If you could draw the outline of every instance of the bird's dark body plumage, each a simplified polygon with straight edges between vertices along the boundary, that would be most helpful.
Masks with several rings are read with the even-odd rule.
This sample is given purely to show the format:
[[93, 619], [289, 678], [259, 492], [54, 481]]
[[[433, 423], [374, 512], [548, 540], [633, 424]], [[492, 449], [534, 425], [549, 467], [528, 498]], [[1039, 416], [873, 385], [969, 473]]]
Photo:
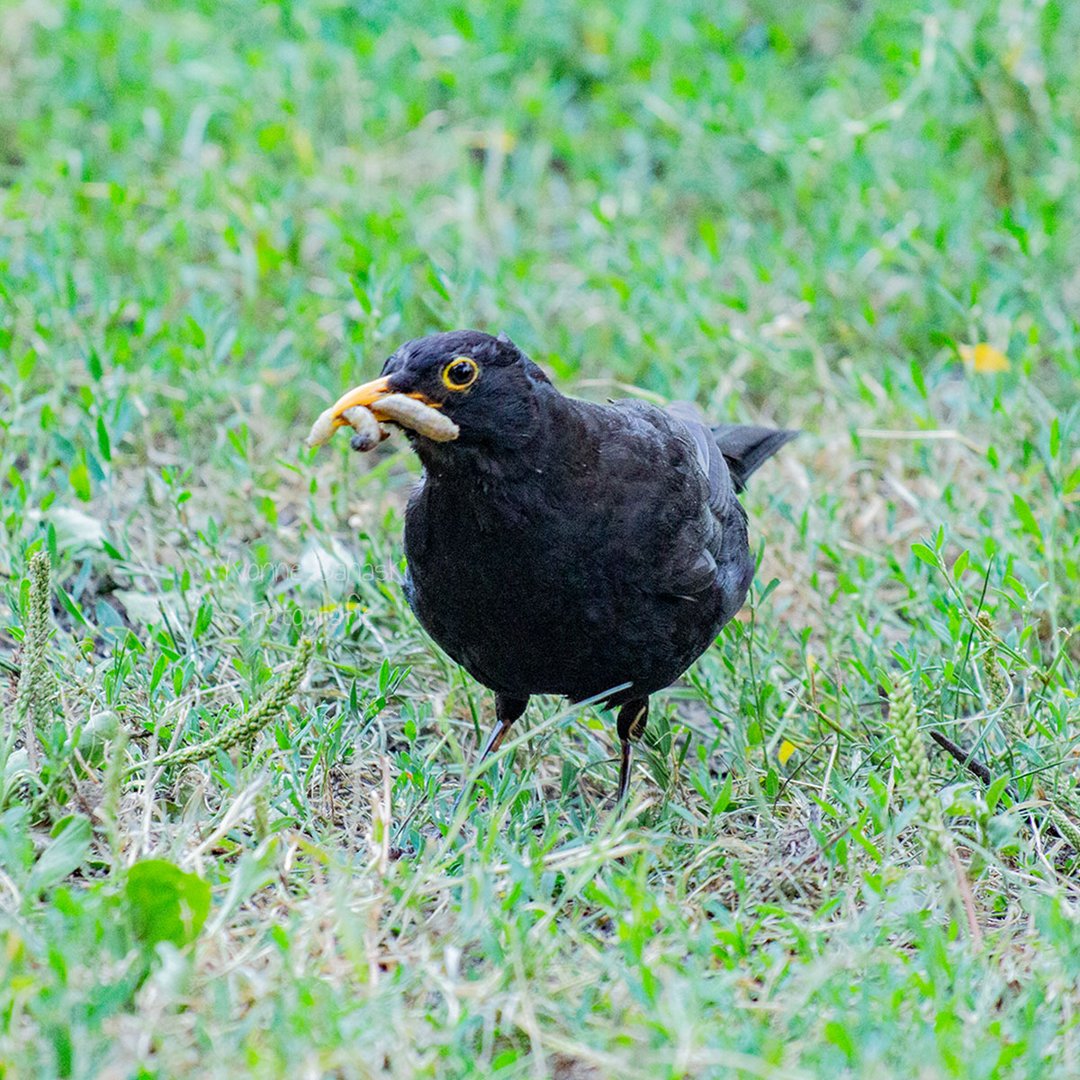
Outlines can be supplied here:
[[611, 703], [655, 692], [680, 677], [742, 604], [753, 571], [744, 516], [717, 451], [719, 478], [713, 498], [695, 446], [682, 423], [652, 406], [638, 403], [604, 406], [568, 399], [548, 384], [539, 389], [543, 420], [533, 439], [482, 477], [467, 469], [429, 472], [406, 513], [405, 551], [412, 577], [412, 603], [419, 619], [435, 640], [479, 681], [498, 692], [516, 697], [545, 692], [582, 700], [628, 682]]
[[[635, 400], [602, 405], [564, 397], [512, 343], [470, 330], [417, 339], [398, 350], [383, 369], [395, 386], [417, 387], [461, 427], [458, 441], [439, 444], [409, 432], [425, 468], [424, 480], [407, 508], [405, 535], [409, 603], [432, 638], [476, 679], [496, 692], [500, 724], [495, 744], [533, 693], [555, 694], [578, 700], [602, 695], [609, 705], [626, 705], [620, 723], [626, 773], [629, 738], [641, 735], [649, 695], [673, 682], [701, 655], [743, 604], [753, 573], [745, 512], [736, 497], [750, 473], [795, 433], [762, 428], [708, 427], [685, 405], [666, 410]], [[468, 394], [439, 393], [421, 373], [465, 356], [479, 363], [480, 376]]]

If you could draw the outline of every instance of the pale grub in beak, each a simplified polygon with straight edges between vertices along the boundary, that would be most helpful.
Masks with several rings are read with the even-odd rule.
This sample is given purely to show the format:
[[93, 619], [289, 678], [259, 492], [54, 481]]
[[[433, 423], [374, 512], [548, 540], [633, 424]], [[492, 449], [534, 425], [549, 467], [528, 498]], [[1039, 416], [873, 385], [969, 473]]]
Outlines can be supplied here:
[[315, 421], [307, 438], [307, 446], [314, 448], [324, 445], [338, 428], [347, 424], [356, 432], [352, 444], [356, 450], [368, 451], [389, 435], [380, 425], [379, 420], [391, 420], [434, 441], [444, 442], [456, 439], [459, 433], [458, 426], [446, 416], [415, 398], [405, 394], [386, 394], [369, 405], [353, 405], [343, 409], [336, 405], [324, 411]]

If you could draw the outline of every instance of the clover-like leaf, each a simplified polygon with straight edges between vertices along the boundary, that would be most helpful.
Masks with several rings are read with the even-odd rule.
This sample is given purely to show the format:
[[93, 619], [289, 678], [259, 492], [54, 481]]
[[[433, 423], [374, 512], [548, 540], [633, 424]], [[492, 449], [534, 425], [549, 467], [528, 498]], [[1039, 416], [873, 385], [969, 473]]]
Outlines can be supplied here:
[[149, 948], [166, 940], [180, 948], [195, 939], [205, 923], [210, 908], [211, 890], [209, 883], [194, 874], [185, 872], [167, 860], [144, 860], [133, 865], [129, 870], [125, 890], [126, 912], [133, 934]]

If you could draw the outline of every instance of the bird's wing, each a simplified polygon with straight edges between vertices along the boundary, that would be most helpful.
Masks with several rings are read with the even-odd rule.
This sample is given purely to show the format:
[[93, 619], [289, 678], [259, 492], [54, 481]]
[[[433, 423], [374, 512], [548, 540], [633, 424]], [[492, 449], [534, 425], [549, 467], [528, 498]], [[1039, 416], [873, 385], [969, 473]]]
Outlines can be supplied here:
[[[667, 412], [678, 419], [690, 432], [698, 448], [699, 461], [710, 482], [710, 503], [722, 495], [723, 483], [722, 476], [726, 473], [734, 491], [738, 493], [745, 489], [750, 476], [770, 457], [800, 433], [796, 430], [771, 428], [761, 426], [728, 424], [710, 425], [696, 405], [688, 402], [675, 402], [668, 407]], [[720, 467], [718, 457], [725, 467]]]
[[[732, 514], [741, 513], [726, 463], [708, 427], [687, 411], [666, 411], [639, 401], [617, 402], [619, 437], [604, 439], [605, 472], [620, 479], [607, 490], [609, 501], [616, 490], [621, 493], [616, 527], [610, 531], [613, 536], [632, 536], [636, 540], [629, 549], [624, 542], [620, 558], [634, 562], [634, 578], [643, 589], [656, 595], [693, 600], [717, 587], [725, 524]], [[613, 414], [607, 413], [606, 422], [613, 423]]]
[[730, 618], [742, 603], [753, 575], [754, 561], [749, 551], [747, 515], [736, 495], [744, 489], [751, 474], [766, 460], [797, 435], [797, 431], [738, 425], [709, 426], [694, 404], [676, 403], [667, 410], [687, 431], [694, 443], [699, 467], [708, 481], [708, 500], [715, 528], [706, 542], [704, 551], [686, 572], [688, 585], [697, 585], [704, 577], [703, 566], [711, 562], [714, 582], [725, 598], [725, 619]]
[[726, 510], [735, 491], [739, 490], [732, 480], [726, 459], [711, 429], [707, 425], [696, 406], [686, 402], [675, 402], [667, 408], [667, 413], [676, 418], [692, 439], [697, 455], [697, 461], [708, 482], [708, 502], [714, 513]]
[[[596, 545], [611, 550], [608, 561], [630, 571], [626, 576], [654, 595], [695, 600], [718, 589], [731, 599], [733, 611], [741, 604], [754, 568], [748, 545], [746, 514], [736, 495], [747, 475], [794, 433], [738, 427], [713, 430], [693, 405], [678, 403], [664, 410], [641, 401], [623, 400], [604, 407], [574, 401], [573, 414], [582, 425], [577, 443], [595, 447], [598, 458], [595, 470], [583, 473], [588, 499], [605, 508]], [[603, 492], [595, 490], [598, 476], [605, 477]]]

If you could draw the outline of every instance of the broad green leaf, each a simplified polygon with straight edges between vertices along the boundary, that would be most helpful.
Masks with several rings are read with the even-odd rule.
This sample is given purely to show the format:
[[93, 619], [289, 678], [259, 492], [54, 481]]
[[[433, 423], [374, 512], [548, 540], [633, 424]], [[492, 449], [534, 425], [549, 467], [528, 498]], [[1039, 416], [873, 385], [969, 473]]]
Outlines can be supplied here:
[[958, 581], [962, 576], [968, 565], [969, 559], [969, 552], [965, 549], [959, 554], [954, 562], [952, 569], [953, 577]]
[[91, 479], [88, 467], [84, 459], [80, 459], [72, 468], [69, 473], [69, 481], [73, 490], [78, 498], [85, 502], [89, 502], [92, 497]]
[[1009, 782], [1009, 777], [1005, 775], [995, 779], [987, 790], [986, 799], [987, 805], [990, 811], [994, 811], [999, 801]]
[[712, 815], [724, 813], [731, 802], [733, 791], [733, 774], [729, 771], [726, 776], [724, 783], [719, 794], [713, 804], [711, 811]]
[[130, 867], [125, 888], [126, 912], [132, 931], [139, 940], [150, 947], [166, 940], [180, 948], [195, 939], [205, 923], [210, 908], [211, 890], [209, 883], [165, 860], [144, 860]]
[[200, 606], [197, 612], [193, 635], [196, 639], [200, 638], [206, 631], [211, 624], [213, 616], [213, 607], [210, 602], [204, 600]]
[[96, 423], [97, 440], [99, 451], [103, 460], [110, 463], [112, 459], [111, 447], [111, 443], [107, 427], [102, 417], [98, 417]]
[[935, 552], [926, 544], [919, 542], [914, 542], [911, 546], [912, 553], [919, 559], [928, 565], [934, 568], [938, 568], [938, 558]]
[[922, 398], [927, 400], [928, 394], [921, 362], [917, 359], [912, 359], [910, 366], [910, 370], [913, 383]]
[[1019, 493], [1015, 493], [1013, 499], [1014, 509], [1024, 532], [1034, 537], [1041, 545], [1043, 540], [1041, 528], [1028, 504]]
[[73, 815], [62, 820], [54, 827], [51, 839], [38, 858], [30, 874], [27, 892], [34, 896], [46, 891], [66, 878], [82, 864], [89, 851], [92, 833], [90, 821], [82, 815]]
[[86, 365], [92, 379], [96, 382], [100, 381], [103, 375], [103, 366], [99, 354], [91, 348], [86, 358]]

